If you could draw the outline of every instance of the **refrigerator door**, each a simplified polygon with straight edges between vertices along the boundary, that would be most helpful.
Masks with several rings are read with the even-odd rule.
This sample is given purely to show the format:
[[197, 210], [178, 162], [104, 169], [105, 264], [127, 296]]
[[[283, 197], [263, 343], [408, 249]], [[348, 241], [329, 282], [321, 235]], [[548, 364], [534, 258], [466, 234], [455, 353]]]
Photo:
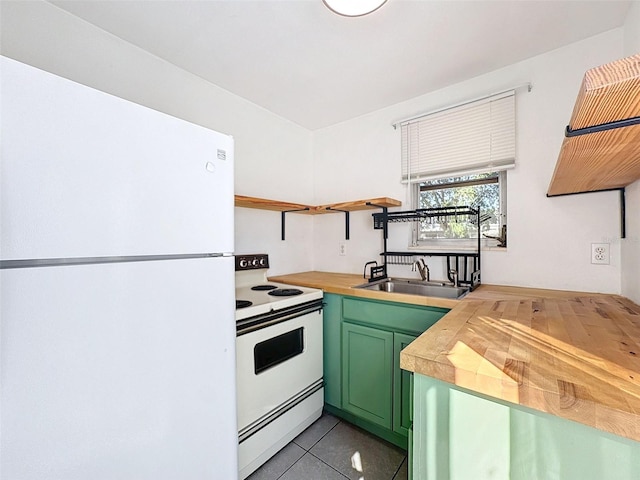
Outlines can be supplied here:
[[1, 431], [0, 463], [3, 479], [125, 480], [205, 480], [237, 478], [237, 434], [235, 380], [234, 263], [232, 258], [204, 259], [0, 270], [2, 330]]
[[233, 252], [233, 141], [230, 137], [93, 89], [4, 57], [0, 57], [0, 95], [2, 99], [0, 120], [2, 167], [0, 207], [2, 260], [58, 258]]

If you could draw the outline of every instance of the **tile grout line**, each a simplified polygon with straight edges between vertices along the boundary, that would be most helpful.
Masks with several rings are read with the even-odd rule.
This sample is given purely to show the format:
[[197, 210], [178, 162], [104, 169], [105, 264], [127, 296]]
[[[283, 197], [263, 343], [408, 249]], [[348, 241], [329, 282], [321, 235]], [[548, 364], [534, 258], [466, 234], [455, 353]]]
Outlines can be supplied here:
[[[301, 448], [304, 452], [309, 454], [318, 460], [325, 465], [326, 465], [348, 480], [348, 477], [345, 476], [340, 472], [331, 466], [326, 463], [321, 459], [315, 456], [310, 450], [338, 425], [341, 421], [339, 418], [334, 416], [334, 418], [338, 419], [338, 422], [334, 425], [326, 432], [314, 443], [307, 449], [295, 442], [295, 438], [291, 443], [293, 443], [297, 446]], [[303, 455], [284, 471], [276, 480], [280, 479], [304, 457], [304, 453]]]
[[[329, 468], [338, 474], [342, 479], [349, 480], [350, 476], [346, 475], [336, 468], [310, 451], [340, 424], [344, 423], [342, 419], [333, 415], [330, 415], [338, 421], [328, 430], [323, 434], [308, 448], [296, 443], [295, 439], [290, 442], [305, 452], [299, 458], [274, 480], [280, 480], [295, 466], [302, 460], [307, 453], [309, 454], [321, 464]], [[408, 455], [404, 455], [402, 460], [392, 475], [388, 480], [395, 480], [405, 461], [408, 461]]]
[[295, 439], [291, 441], [307, 452], [311, 452], [309, 451], [316, 445], [327, 435], [339, 424], [343, 422], [339, 418], [334, 416], [334, 418], [338, 419], [338, 422], [334, 425], [326, 432], [312, 445], [307, 449], [304, 447], [295, 442]]
[[[401, 469], [403, 464], [404, 464], [405, 460], [408, 462], [408, 455], [406, 455], [400, 463], [398, 467], [394, 473], [393, 474], [390, 480], [395, 480], [396, 477]], [[408, 468], [408, 465], [407, 466]]]
[[[335, 428], [340, 424], [345, 422], [338, 417], [334, 417], [338, 419], [338, 422], [328, 431], [311, 447], [307, 453], [312, 455], [322, 463], [328, 466], [341, 475], [348, 479], [350, 478], [338, 470], [334, 467], [315, 455], [310, 450]], [[408, 453], [405, 453], [397, 468], [392, 474], [389, 480], [394, 480], [402, 467], [402, 465], [406, 459], [408, 463]], [[362, 429], [356, 425], [346, 422], [346, 425], [353, 427], [362, 432], [366, 435], [373, 435], [368, 432]], [[395, 448], [399, 448], [396, 446], [391, 444], [383, 439], [376, 439], [381, 440], [385, 443]]]
[[349, 477], [345, 475], [334, 467], [315, 455], [311, 452], [310, 451], [306, 453], [308, 453], [322, 463], [330, 468], [336, 472], [340, 475], [348, 480], [350, 478]]

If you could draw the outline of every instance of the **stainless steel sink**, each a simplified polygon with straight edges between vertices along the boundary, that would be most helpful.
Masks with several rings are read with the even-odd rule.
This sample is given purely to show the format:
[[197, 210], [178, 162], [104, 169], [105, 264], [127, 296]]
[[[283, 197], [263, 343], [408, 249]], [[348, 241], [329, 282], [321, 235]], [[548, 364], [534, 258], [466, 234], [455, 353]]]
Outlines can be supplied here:
[[471, 290], [467, 287], [457, 287], [447, 283], [398, 278], [388, 278], [357, 286], [354, 288], [397, 293], [444, 298], [455, 299], [461, 298]]

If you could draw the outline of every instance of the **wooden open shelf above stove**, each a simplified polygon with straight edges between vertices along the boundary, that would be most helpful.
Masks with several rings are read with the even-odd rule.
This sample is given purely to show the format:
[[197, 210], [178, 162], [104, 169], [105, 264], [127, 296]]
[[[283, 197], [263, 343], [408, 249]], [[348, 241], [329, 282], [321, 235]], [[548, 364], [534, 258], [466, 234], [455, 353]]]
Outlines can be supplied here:
[[401, 201], [386, 197], [383, 197], [315, 206], [246, 196], [235, 195], [235, 206], [239, 207], [277, 211], [281, 212], [281, 239], [285, 240], [285, 213], [296, 213], [314, 215], [340, 212], [345, 214], [345, 236], [348, 241], [349, 237], [349, 212], [355, 211], [394, 207], [398, 207], [402, 205]]
[[554, 196], [617, 189], [621, 189], [640, 178], [640, 53], [587, 71], [584, 77], [548, 191], [547, 196]]

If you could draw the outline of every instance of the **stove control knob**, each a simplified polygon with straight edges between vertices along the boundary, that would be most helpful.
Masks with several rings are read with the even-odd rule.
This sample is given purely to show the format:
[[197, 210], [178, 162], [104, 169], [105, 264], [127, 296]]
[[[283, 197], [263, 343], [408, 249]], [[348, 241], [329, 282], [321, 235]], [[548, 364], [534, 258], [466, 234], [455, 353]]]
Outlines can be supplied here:
[[258, 258], [254, 258], [251, 263], [252, 265], [252, 266], [256, 267], [259, 266], [259, 260]]
[[240, 267], [245, 268], [248, 266], [248, 262], [245, 258], [241, 258], [239, 262]]
[[266, 265], [266, 259], [267, 258], [264, 257], [260, 258], [259, 262], [260, 266], [265, 267]]

